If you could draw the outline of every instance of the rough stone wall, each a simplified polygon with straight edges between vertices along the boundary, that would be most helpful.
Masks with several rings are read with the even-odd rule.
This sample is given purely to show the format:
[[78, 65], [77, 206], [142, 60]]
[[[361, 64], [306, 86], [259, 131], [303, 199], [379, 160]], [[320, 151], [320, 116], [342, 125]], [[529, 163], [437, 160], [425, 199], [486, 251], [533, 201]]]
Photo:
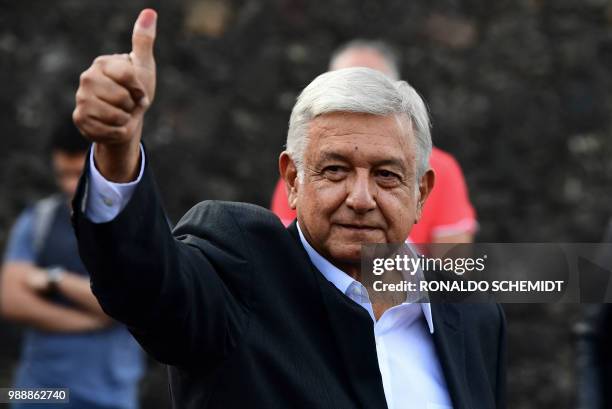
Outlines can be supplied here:
[[[11, 223], [23, 206], [53, 190], [45, 147], [49, 129], [63, 109], [71, 109], [79, 75], [98, 54], [129, 52], [132, 23], [141, 7], [152, 6], [161, 13], [156, 51], [159, 72], [156, 101], [146, 120], [145, 139], [170, 217], [174, 221], [193, 204], [202, 199], [241, 200], [267, 206], [277, 174], [277, 157], [283, 146], [290, 109], [298, 92], [316, 75], [324, 71], [332, 49], [353, 37], [386, 39], [401, 53], [403, 76], [423, 94], [432, 112], [434, 143], [456, 155], [463, 167], [480, 223], [478, 240], [491, 242], [532, 241], [598, 241], [611, 212], [612, 152], [610, 109], [612, 90], [612, 2], [608, 0], [506, 0], [364, 1], [250, 0], [132, 1], [34, 0], [21, 2], [0, 0], [0, 245], [4, 246]], [[574, 341], [571, 329], [581, 312], [577, 306], [514, 306], [507, 306], [510, 332], [509, 408], [570, 408], [575, 402]], [[15, 354], [6, 337], [0, 339], [0, 376], [8, 377]], [[149, 397], [157, 388], [146, 388]]]

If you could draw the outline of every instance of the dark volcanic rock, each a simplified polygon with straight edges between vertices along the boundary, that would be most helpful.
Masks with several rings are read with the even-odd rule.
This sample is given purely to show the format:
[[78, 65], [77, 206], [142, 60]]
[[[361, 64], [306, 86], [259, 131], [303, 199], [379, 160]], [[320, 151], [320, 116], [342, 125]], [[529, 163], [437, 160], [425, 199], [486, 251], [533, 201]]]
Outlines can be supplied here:
[[[604, 0], [508, 0], [364, 1], [330, 0], [321, 3], [302, 0], [194, 0], [181, 2], [38, 0], [25, 2], [0, 1], [0, 123], [3, 136], [0, 140], [0, 245], [4, 245], [13, 220], [25, 205], [53, 190], [45, 147], [49, 130], [62, 110], [71, 109], [79, 75], [98, 54], [129, 51], [132, 24], [140, 8], [153, 5], [161, 14], [156, 52], [159, 73], [157, 99], [146, 120], [145, 139], [169, 214], [174, 221], [193, 204], [202, 199], [241, 200], [267, 206], [277, 174], [277, 157], [283, 146], [289, 114], [295, 96], [311, 79], [325, 70], [330, 52], [339, 44], [354, 37], [385, 38], [401, 52], [403, 75], [423, 94], [432, 112], [434, 143], [456, 155], [464, 170], [481, 225], [479, 241], [598, 241], [612, 208], [612, 146], [610, 117], [612, 80], [612, 6]], [[509, 306], [510, 339], [509, 408], [571, 408], [575, 402], [574, 343], [570, 328], [580, 314], [576, 306]], [[14, 361], [14, 349], [0, 349], [6, 355]], [[147, 385], [147, 393], [165, 390]]]

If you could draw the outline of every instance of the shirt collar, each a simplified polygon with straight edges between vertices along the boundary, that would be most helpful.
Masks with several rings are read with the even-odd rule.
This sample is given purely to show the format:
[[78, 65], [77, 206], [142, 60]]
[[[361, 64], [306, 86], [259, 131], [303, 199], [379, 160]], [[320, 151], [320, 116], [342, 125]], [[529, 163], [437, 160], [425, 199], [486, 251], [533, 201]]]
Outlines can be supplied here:
[[[329, 281], [339, 290], [346, 295], [347, 292], [352, 283], [357, 281], [339, 269], [317, 252], [308, 242], [304, 236], [298, 223], [296, 223], [297, 228], [301, 242], [314, 266], [322, 273], [325, 278]], [[422, 312], [426, 320], [430, 333], [433, 334], [434, 330], [432, 312], [430, 303], [420, 303]]]

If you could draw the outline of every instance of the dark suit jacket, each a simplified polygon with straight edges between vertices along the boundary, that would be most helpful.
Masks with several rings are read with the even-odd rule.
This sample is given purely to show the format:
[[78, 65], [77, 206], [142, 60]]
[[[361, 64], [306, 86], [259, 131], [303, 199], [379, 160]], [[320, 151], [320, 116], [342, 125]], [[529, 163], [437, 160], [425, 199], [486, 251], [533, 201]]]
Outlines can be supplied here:
[[[145, 350], [158, 360], [170, 365], [170, 386], [174, 408], [348, 409], [353, 408], [387, 408], [377, 359], [372, 320], [366, 311], [343, 294], [312, 265], [299, 239], [295, 225], [286, 229], [273, 213], [255, 205], [209, 201], [198, 204], [186, 214], [171, 233], [152, 177], [148, 167], [130, 202], [120, 215], [110, 223], [92, 224], [83, 214], [87, 184], [85, 176], [81, 181], [74, 203], [73, 219], [82, 258], [91, 274], [93, 292], [109, 315], [126, 324]], [[455, 409], [504, 407], [504, 355], [505, 323], [502, 308], [493, 304], [468, 305], [434, 304], [432, 308], [435, 328], [433, 339]]]

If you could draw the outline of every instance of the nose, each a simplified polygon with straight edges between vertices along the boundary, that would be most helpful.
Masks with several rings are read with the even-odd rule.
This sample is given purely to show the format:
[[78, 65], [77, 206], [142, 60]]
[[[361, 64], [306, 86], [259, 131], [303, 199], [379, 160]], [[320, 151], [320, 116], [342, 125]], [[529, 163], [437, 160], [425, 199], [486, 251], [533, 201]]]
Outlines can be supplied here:
[[347, 206], [357, 213], [360, 214], [364, 214], [376, 208], [377, 204], [375, 199], [374, 188], [371, 187], [369, 173], [367, 170], [358, 170], [352, 180], [347, 184], [348, 194], [346, 200]]

